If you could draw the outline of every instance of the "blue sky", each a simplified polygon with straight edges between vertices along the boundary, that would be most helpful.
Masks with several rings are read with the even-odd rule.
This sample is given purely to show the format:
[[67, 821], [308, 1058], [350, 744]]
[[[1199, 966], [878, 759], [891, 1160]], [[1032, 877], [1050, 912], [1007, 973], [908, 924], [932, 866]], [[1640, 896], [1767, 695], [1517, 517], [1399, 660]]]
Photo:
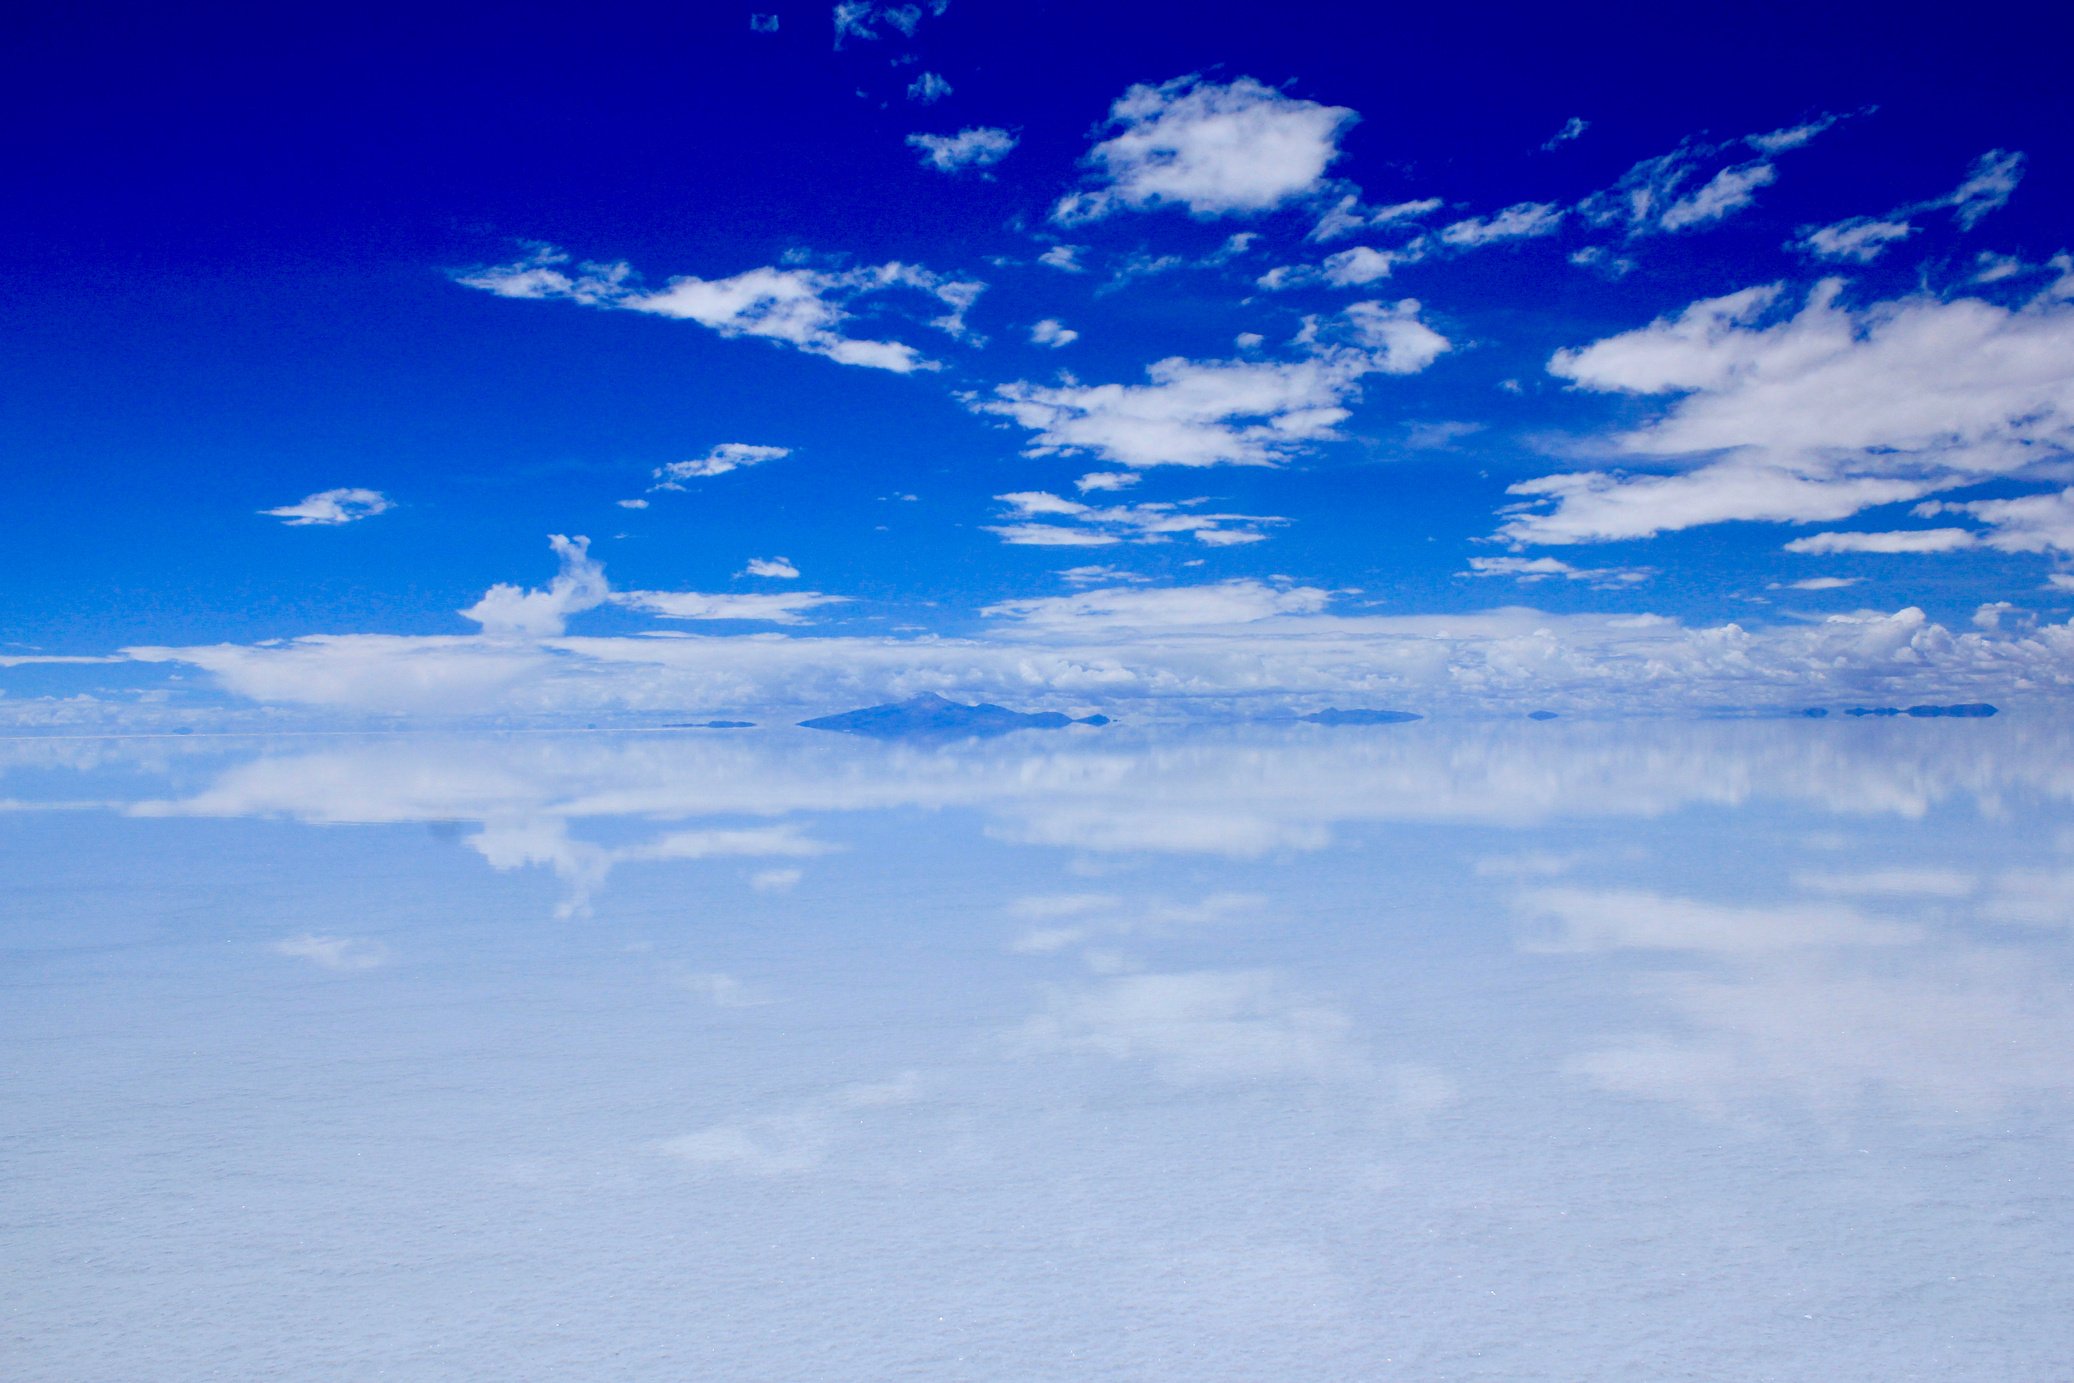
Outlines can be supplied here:
[[2052, 42], [1855, 12], [1389, 14], [1341, 5], [1263, 17], [1259, 8], [951, 4], [618, 12], [578, 25], [553, 12], [45, 16], [4, 61], [14, 182], [1, 431], [14, 521], [0, 603], [0, 709], [23, 726], [255, 705], [341, 714], [584, 714], [823, 706], [924, 689], [1078, 707], [1214, 701], [1641, 709], [1943, 695], [2050, 696], [2074, 684], [2074, 270], [2065, 259], [2070, 117]]

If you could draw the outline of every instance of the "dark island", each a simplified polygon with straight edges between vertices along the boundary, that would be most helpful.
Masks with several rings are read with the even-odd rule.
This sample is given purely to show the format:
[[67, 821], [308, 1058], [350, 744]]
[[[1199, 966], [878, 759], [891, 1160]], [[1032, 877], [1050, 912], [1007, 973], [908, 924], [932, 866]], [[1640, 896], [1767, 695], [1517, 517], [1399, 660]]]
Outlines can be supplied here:
[[1304, 722], [1330, 726], [1399, 724], [1422, 720], [1422, 714], [1392, 710], [1328, 708], [1299, 717]]
[[1101, 715], [1073, 718], [1058, 712], [1025, 713], [988, 703], [969, 705], [955, 702], [934, 693], [924, 693], [905, 700], [802, 721], [801, 727], [885, 739], [911, 738], [940, 739], [995, 736], [1027, 729], [1055, 729], [1077, 724], [1093, 726], [1108, 725], [1109, 718]]
[[1998, 708], [1988, 703], [1959, 703], [1946, 705], [1924, 704], [1904, 709], [1896, 707], [1851, 707], [1844, 714], [1855, 717], [1892, 717], [1904, 715], [1916, 718], [1986, 718], [1998, 714]]

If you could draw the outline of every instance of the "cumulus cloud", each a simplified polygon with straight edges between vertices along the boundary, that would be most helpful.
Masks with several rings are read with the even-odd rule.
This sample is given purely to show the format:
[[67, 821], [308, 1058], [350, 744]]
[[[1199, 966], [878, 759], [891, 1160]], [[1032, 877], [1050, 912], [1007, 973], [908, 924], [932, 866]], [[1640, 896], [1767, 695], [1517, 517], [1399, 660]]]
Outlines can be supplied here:
[[560, 560], [562, 567], [546, 588], [528, 590], [509, 583], [495, 583], [477, 603], [458, 613], [481, 626], [482, 633], [493, 638], [535, 639], [562, 634], [569, 616], [601, 606], [611, 594], [601, 565], [588, 555], [588, 537], [570, 537], [550, 535], [550, 547]]
[[1615, 589], [1645, 582], [1654, 574], [1652, 569], [1640, 567], [1615, 567], [1581, 568], [1555, 558], [1506, 556], [1502, 557], [1473, 557], [1468, 560], [1468, 570], [1461, 575], [1480, 577], [1505, 577], [1527, 584], [1559, 579], [1564, 581], [1585, 582], [1600, 588]]
[[1262, 541], [1261, 526], [1287, 523], [1286, 519], [1270, 516], [1207, 512], [1200, 509], [1206, 498], [1098, 507], [1044, 492], [1016, 492], [995, 497], [1008, 507], [1007, 521], [987, 528], [1013, 546], [1105, 546], [1120, 543], [1161, 543], [1183, 535], [1208, 546], [1226, 546]]
[[1145, 385], [1013, 384], [998, 386], [991, 398], [968, 395], [965, 402], [977, 412], [1007, 418], [1036, 435], [1025, 455], [1093, 455], [1124, 466], [1275, 465], [1311, 443], [1332, 438], [1366, 375], [1416, 373], [1449, 348], [1449, 342], [1420, 319], [1418, 302], [1408, 300], [1392, 305], [1370, 302], [1353, 305], [1329, 324], [1313, 323], [1299, 341], [1311, 354], [1294, 361], [1166, 359], [1149, 366]]
[[1053, 318], [1047, 318], [1035, 323], [1031, 329], [1030, 338], [1033, 343], [1057, 348], [1068, 345], [1079, 338], [1079, 333]]
[[792, 580], [800, 578], [801, 572], [789, 559], [782, 557], [749, 559], [745, 568], [739, 575], [755, 577]]
[[1018, 142], [1017, 136], [1007, 130], [995, 127], [970, 127], [951, 135], [917, 133], [907, 136], [908, 145], [920, 151], [922, 163], [939, 171], [951, 173], [967, 168], [985, 168], [998, 163], [1014, 150]]
[[1547, 476], [1511, 487], [1524, 500], [1510, 510], [1499, 534], [1522, 543], [1572, 543], [1627, 538], [1728, 520], [1822, 522], [2065, 457], [2074, 447], [2074, 305], [2048, 294], [2016, 310], [1974, 298], [1943, 300], [1922, 294], [1853, 309], [1842, 302], [1843, 284], [1820, 283], [1797, 312], [1781, 317], [1784, 292], [1777, 284], [1705, 300], [1641, 329], [1554, 354], [1548, 370], [1582, 390], [1673, 399], [1652, 419], [1604, 440], [1616, 457], [1692, 463], [1692, 469], [1666, 475], [1597, 470]]
[[1112, 106], [1108, 128], [1114, 132], [1090, 151], [1091, 186], [1062, 198], [1053, 215], [1065, 223], [1090, 220], [1118, 211], [1177, 205], [1198, 216], [1259, 213], [1321, 189], [1328, 164], [1338, 157], [1337, 138], [1357, 117], [1353, 111], [1288, 96], [1245, 76], [1223, 85], [1190, 75], [1156, 86], [1134, 85]]
[[1818, 258], [1869, 264], [1889, 247], [1917, 232], [1910, 218], [1932, 211], [1949, 209], [1960, 228], [1970, 230], [1980, 219], [2003, 206], [2021, 181], [2026, 157], [2022, 154], [1993, 149], [1976, 160], [1966, 179], [1948, 195], [1906, 205], [1876, 217], [1856, 217], [1819, 227], [1803, 228], [1793, 247]]
[[264, 515], [281, 518], [288, 526], [341, 525], [377, 515], [394, 506], [382, 492], [363, 488], [335, 488], [309, 495], [297, 503], [261, 511]]
[[1500, 709], [1608, 707], [1631, 711], [1743, 705], [1902, 704], [1917, 700], [1996, 701], [2074, 692], [2074, 625], [2043, 623], [2032, 629], [1949, 629], [1913, 607], [1764, 625], [1692, 624], [1649, 614], [1558, 615], [1526, 608], [1425, 616], [1335, 614], [1329, 591], [1296, 584], [1236, 580], [1196, 586], [1105, 586], [989, 606], [987, 630], [970, 638], [700, 635], [560, 638], [530, 642], [451, 636], [329, 635], [266, 644], [127, 648], [131, 661], [190, 667], [230, 694], [263, 704], [337, 713], [593, 716], [613, 710], [724, 715], [753, 708], [798, 707], [807, 714], [932, 691], [1021, 705], [1159, 708], [1271, 698], [1268, 704], [1458, 706]]
[[[475, 604], [459, 613], [480, 625], [484, 635], [494, 640], [542, 640], [562, 635], [571, 616], [609, 604], [671, 620], [745, 620], [784, 624], [801, 623], [801, 612], [847, 599], [810, 591], [757, 594], [713, 594], [679, 591], [612, 591], [601, 564], [589, 555], [587, 538], [552, 535], [549, 542], [562, 567], [546, 588], [528, 590], [509, 583], [497, 583]], [[786, 573], [795, 578], [799, 573], [786, 564]]]
[[944, 310], [930, 324], [956, 337], [964, 334], [963, 315], [985, 286], [897, 262], [842, 270], [795, 265], [758, 267], [718, 280], [685, 275], [669, 278], [661, 289], [645, 290], [628, 264], [585, 263], [570, 271], [568, 254], [540, 244], [513, 264], [475, 269], [456, 277], [461, 284], [508, 298], [569, 300], [585, 305], [696, 322], [726, 337], [747, 336], [773, 340], [840, 363], [904, 373], [940, 367], [904, 342], [851, 337], [843, 330], [852, 320], [847, 304], [861, 297], [895, 291], [919, 292]]

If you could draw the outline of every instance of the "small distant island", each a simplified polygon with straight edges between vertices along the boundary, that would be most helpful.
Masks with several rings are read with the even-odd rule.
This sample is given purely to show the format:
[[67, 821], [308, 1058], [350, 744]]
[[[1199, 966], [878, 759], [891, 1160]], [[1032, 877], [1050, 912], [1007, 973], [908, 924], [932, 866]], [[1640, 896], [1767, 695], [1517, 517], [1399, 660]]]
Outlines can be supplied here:
[[1305, 722], [1331, 726], [1399, 724], [1417, 721], [1424, 718], [1422, 714], [1394, 710], [1329, 708], [1298, 717]]
[[1527, 718], [1536, 721], [1546, 721], [1558, 718], [1559, 713], [1543, 708], [1527, 713]]
[[886, 739], [910, 738], [927, 739], [990, 737], [1027, 729], [1055, 729], [1075, 725], [1098, 726], [1109, 724], [1109, 718], [1100, 714], [1076, 718], [1057, 712], [1024, 713], [990, 703], [961, 704], [934, 693], [924, 693], [899, 702], [888, 703], [798, 722], [804, 728]]
[[1986, 718], [1998, 714], [1998, 707], [1987, 703], [1959, 703], [1946, 705], [1929, 704], [1917, 705], [1905, 709], [1896, 707], [1851, 707], [1843, 713], [1855, 717], [1892, 717], [1904, 715], [1917, 718]]

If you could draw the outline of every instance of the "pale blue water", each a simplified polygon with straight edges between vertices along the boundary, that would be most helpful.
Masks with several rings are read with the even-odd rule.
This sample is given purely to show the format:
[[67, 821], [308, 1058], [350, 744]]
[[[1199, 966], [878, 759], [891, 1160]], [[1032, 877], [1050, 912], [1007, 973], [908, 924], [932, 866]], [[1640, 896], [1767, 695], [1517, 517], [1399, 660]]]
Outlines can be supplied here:
[[1049, 731], [933, 748], [786, 731], [12, 741], [0, 746], [0, 977], [1, 1373], [18, 1380], [357, 1379], [2054, 1379], [2074, 1360], [2074, 734], [2048, 718], [1976, 722], [1667, 722]]

